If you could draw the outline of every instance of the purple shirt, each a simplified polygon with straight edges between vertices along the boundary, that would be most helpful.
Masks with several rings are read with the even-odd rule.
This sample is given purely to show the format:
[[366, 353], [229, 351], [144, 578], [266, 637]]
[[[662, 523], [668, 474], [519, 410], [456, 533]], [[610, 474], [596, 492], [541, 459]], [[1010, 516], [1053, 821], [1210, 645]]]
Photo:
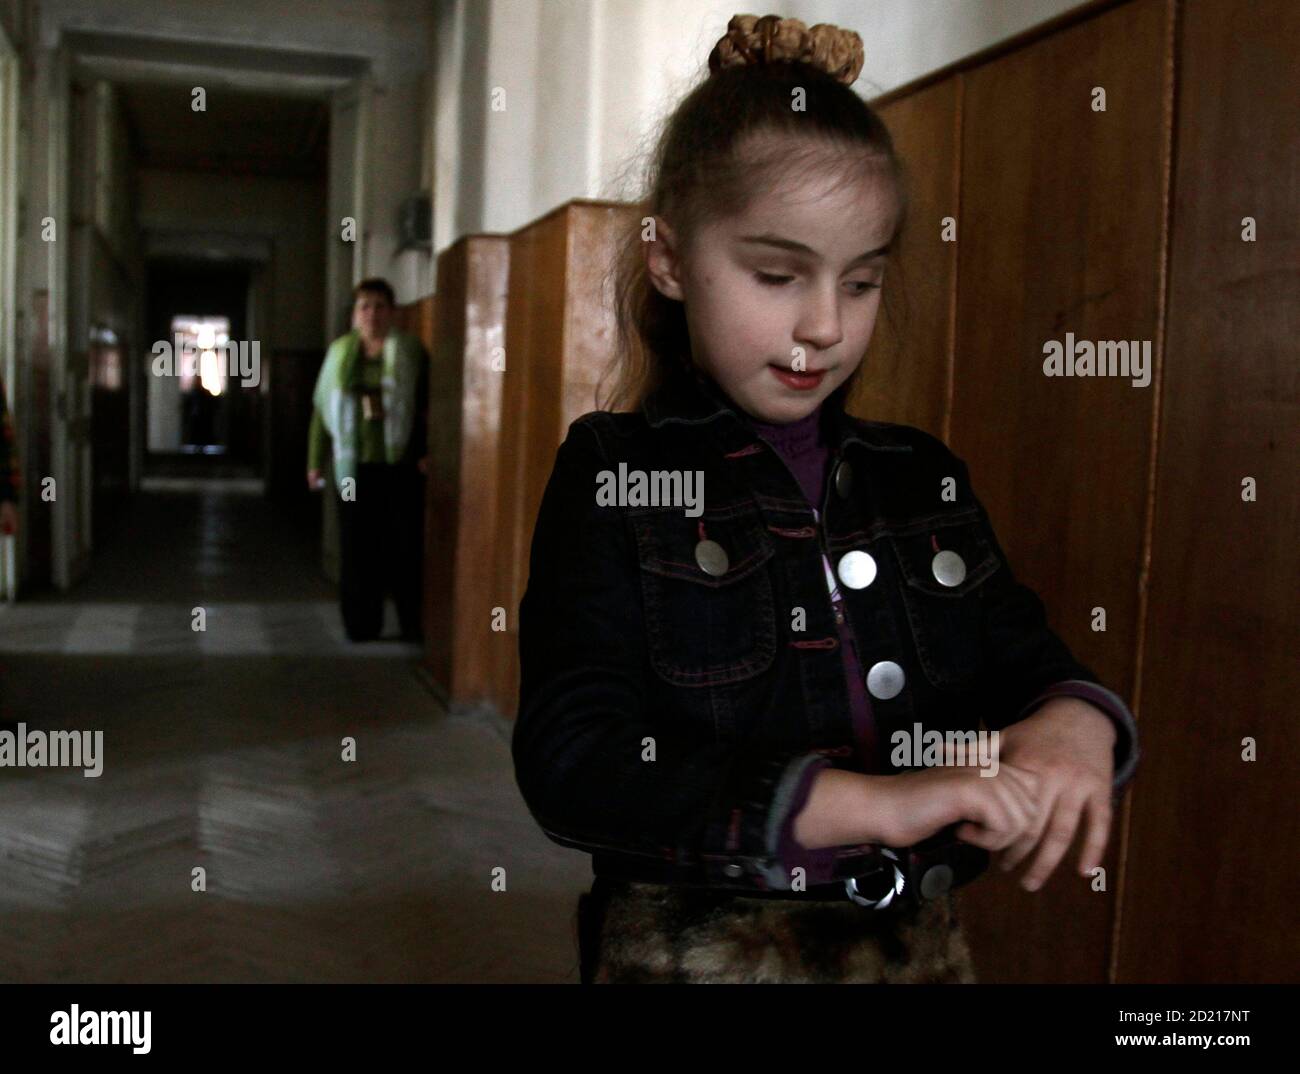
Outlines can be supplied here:
[[[794, 474], [816, 516], [824, 496], [830, 452], [821, 436], [821, 407], [798, 422], [778, 426], [746, 419], [757, 435], [776, 449]], [[881, 761], [878, 733], [852, 631], [843, 612], [835, 574], [822, 555], [836, 617], [850, 706], [855, 745], [854, 764], [846, 767], [869, 775], [890, 771]], [[829, 758], [823, 758], [804, 769], [781, 829], [777, 852], [786, 872], [802, 866], [807, 885], [827, 883], [833, 879], [833, 865], [837, 855], [857, 853], [857, 847], [804, 848], [793, 836], [794, 821], [805, 806], [818, 772], [833, 765]], [[1122, 700], [1105, 688], [1077, 679], [1048, 686], [1012, 722], [1025, 718], [1046, 701], [1055, 696], [1076, 696], [1098, 707], [1118, 725], [1117, 755], [1131, 755], [1131, 748], [1122, 742], [1126, 720], [1118, 708], [1124, 708]]]
[[[821, 406], [799, 422], [783, 425], [775, 425], [748, 420], [753, 430], [779, 453], [793, 473], [820, 524], [819, 505], [823, 502], [830, 452], [820, 435]], [[828, 578], [828, 591], [835, 613], [851, 714], [855, 743], [854, 770], [866, 773], [878, 773], [885, 770], [880, 763], [877, 728], [865, 684], [865, 678], [839, 591], [837, 578], [823, 554], [824, 569]], [[806, 768], [796, 789], [781, 833], [778, 852], [787, 872], [796, 867], [804, 868], [808, 885], [829, 882], [834, 861], [840, 848], [832, 847], [808, 850], [793, 838], [794, 819], [805, 806], [817, 773], [832, 765], [828, 758]]]

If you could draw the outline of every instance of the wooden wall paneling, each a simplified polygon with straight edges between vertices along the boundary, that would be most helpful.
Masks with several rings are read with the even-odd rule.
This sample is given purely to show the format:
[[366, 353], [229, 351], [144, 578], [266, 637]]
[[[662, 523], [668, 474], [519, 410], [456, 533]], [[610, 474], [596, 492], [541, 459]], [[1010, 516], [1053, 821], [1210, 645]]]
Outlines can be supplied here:
[[499, 444], [497, 532], [492, 606], [505, 609], [506, 630], [493, 633], [491, 699], [498, 712], [512, 719], [516, 708], [518, 665], [518, 604], [523, 591], [521, 557], [527, 554], [525, 510], [528, 454], [535, 449], [530, 443], [530, 430], [547, 425], [538, 411], [550, 403], [553, 412], [550, 424], [558, 423], [558, 402], [546, 400], [544, 362], [558, 363], [562, 345], [563, 274], [566, 212], [561, 208], [511, 235], [507, 314]]
[[494, 549], [498, 543], [497, 510], [500, 413], [504, 375], [491, 367], [493, 349], [503, 346], [510, 241], [504, 236], [471, 236], [461, 239], [438, 258], [439, 290], [425, 317], [432, 359], [429, 420], [431, 471], [427, 484], [425, 580], [426, 664], [452, 710], [472, 707], [490, 696], [494, 673], [491, 609], [497, 602], [494, 593]]
[[[1296, 757], [1300, 756], [1300, 614], [1300, 560], [1295, 547], [1300, 528], [1300, 217], [1300, 143], [1295, 130], [1300, 108], [1300, 6], [1286, 0], [1249, 4], [1182, 4], [1177, 73], [1179, 104], [1169, 276], [1168, 356], [1163, 373], [1150, 580], [1141, 695], [1145, 764], [1134, 791], [1117, 965], [1119, 981], [1231, 982], [1300, 980], [1300, 925], [1295, 864], [1300, 848], [1300, 815], [1295, 802]], [[1258, 760], [1241, 759], [1246, 736], [1258, 742]], [[1257, 482], [1257, 501], [1242, 501], [1243, 479]], [[1256, 220], [1257, 240], [1243, 241], [1243, 217]]]
[[[1131, 699], [1136, 676], [1142, 567], [1154, 412], [1170, 125], [1168, 76], [1173, 6], [1171, 0], [1134, 0], [1051, 34], [964, 73], [955, 355], [950, 444], [965, 461], [1017, 576], [1043, 598], [1049, 621], [1075, 653], [1118, 693]], [[1044, 889], [1028, 894], [1019, 885], [1024, 866], [1007, 875], [994, 871], [963, 899], [981, 978], [989, 981], [1082, 982], [1107, 980], [1121, 838], [1119, 811], [1105, 855], [1109, 890], [1098, 894], [1077, 873], [1078, 837]], [[1136, 388], [1129, 377], [1047, 377], [1042, 369], [1046, 341], [1066, 342], [1066, 332], [1080, 340], [1151, 341], [1150, 386]], [[1106, 632], [1090, 629], [1095, 607], [1106, 609]], [[1106, 91], [1106, 111], [1092, 110], [1095, 86]]]
[[493, 692], [498, 710], [513, 720], [518, 706], [518, 606], [526, 586], [533, 529], [556, 453], [572, 420], [596, 408], [593, 388], [610, 361], [613, 336], [613, 312], [608, 290], [616, 240], [622, 226], [631, 226], [628, 205], [581, 200], [568, 203], [512, 235], [506, 341], [506, 371], [503, 393], [498, 519], [497, 599], [507, 609], [507, 632], [496, 635], [496, 679]]
[[942, 242], [941, 220], [959, 215], [959, 187], [960, 77], [954, 76], [881, 105], [878, 110], [907, 169], [911, 202], [896, 264], [886, 267], [884, 302], [891, 305], [895, 319], [887, 318], [882, 306], [864, 362], [864, 371], [846, 409], [862, 418], [914, 425], [943, 438], [946, 434], [949, 383], [952, 361], [952, 308], [956, 285], [957, 242]]

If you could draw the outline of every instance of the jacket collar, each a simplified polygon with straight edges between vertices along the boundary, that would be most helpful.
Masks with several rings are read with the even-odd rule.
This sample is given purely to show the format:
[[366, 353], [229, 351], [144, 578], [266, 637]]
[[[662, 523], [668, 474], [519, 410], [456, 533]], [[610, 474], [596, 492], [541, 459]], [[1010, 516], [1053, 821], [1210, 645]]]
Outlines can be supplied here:
[[[650, 426], [655, 429], [675, 424], [691, 427], [713, 426], [729, 443], [747, 432], [752, 437], [743, 412], [708, 374], [692, 369], [673, 369], [661, 384], [647, 395], [641, 409]], [[833, 453], [838, 453], [853, 442], [878, 451], [911, 451], [911, 446], [890, 433], [885, 425], [851, 418], [843, 408], [844, 391], [842, 387], [827, 398], [823, 405], [823, 429], [827, 445]]]

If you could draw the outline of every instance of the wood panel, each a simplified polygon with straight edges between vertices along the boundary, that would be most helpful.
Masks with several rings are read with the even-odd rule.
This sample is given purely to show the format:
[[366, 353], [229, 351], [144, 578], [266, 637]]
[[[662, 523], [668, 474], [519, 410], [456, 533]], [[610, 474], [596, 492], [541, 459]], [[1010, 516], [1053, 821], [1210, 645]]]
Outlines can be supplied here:
[[[1300, 110], [1300, 7], [1287, 0], [1182, 5], [1178, 65], [1179, 107], [1170, 268], [1168, 358], [1164, 371], [1142, 700], [1144, 745], [1150, 762], [1136, 784], [1116, 976], [1123, 981], [1295, 981], [1300, 979], [1300, 941], [1295, 864], [1300, 843], [1300, 816], [1294, 801], [1296, 758], [1300, 756], [1298, 626], [1300, 502], [1300, 226], [1300, 145], [1295, 126]], [[1258, 760], [1242, 760], [1243, 738], [1258, 742]], [[1242, 241], [1245, 216], [1257, 222], [1257, 240]], [[1257, 501], [1242, 500], [1242, 481], [1257, 481]]]
[[862, 418], [914, 425], [943, 438], [946, 432], [949, 381], [953, 357], [952, 300], [956, 285], [957, 243], [942, 240], [942, 220], [958, 216], [960, 104], [961, 79], [956, 76], [880, 106], [879, 110], [907, 170], [910, 206], [896, 261], [886, 268], [884, 305], [864, 361], [864, 370], [846, 409]]
[[498, 534], [495, 603], [506, 609], [507, 630], [494, 635], [495, 672], [494, 701], [499, 711], [513, 719], [518, 709], [518, 606], [526, 585], [532, 532], [556, 452], [572, 419], [596, 408], [594, 388], [609, 361], [613, 337], [613, 315], [607, 284], [620, 227], [632, 226], [630, 206], [591, 201], [572, 201], [511, 236], [510, 275], [498, 506]]
[[[1150, 340], [1153, 368], [1157, 363], [1168, 132], [1167, 61], [1171, 46], [1172, 2], [1137, 0], [1058, 31], [963, 74], [961, 192], [954, 372], [949, 442], [965, 460], [1016, 574], [1042, 597], [1051, 623], [1079, 658], [1121, 695], [1131, 698], [1136, 677], [1142, 561], [1156, 380], [1137, 388], [1129, 377], [1047, 377], [1043, 371], [1044, 345], [1050, 340]], [[1104, 981], [1108, 974], [1110, 933], [1118, 897], [1120, 824], [1115, 823], [1107, 850], [1108, 891], [1098, 894], [1077, 873], [1079, 838], [1044, 890], [1028, 894], [1017, 884], [1025, 869], [989, 876], [964, 899], [981, 979], [992, 981]], [[1105, 608], [1106, 632], [1091, 630], [1093, 608]], [[1106, 92], [1105, 112], [1091, 108], [1097, 86]]]
[[438, 258], [439, 291], [423, 321], [432, 358], [429, 412], [431, 470], [427, 484], [425, 583], [426, 664], [452, 710], [470, 707], [491, 696], [495, 669], [491, 625], [495, 566], [494, 551], [499, 539], [496, 520], [502, 374], [492, 368], [493, 351], [503, 345], [510, 242], [501, 236], [469, 236], [458, 241]]

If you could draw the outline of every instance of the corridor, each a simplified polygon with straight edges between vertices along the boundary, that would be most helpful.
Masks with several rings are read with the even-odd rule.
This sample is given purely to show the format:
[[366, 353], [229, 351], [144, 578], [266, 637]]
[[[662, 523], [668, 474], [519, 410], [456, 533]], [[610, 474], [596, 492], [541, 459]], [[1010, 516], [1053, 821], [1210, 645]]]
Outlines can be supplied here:
[[[506, 725], [494, 716], [450, 716], [437, 704], [418, 665], [419, 648], [392, 639], [353, 645], [343, 636], [337, 602], [316, 561], [309, 517], [283, 513], [248, 478], [170, 479], [149, 479], [96, 559], [95, 570], [73, 593], [0, 606], [0, 708], [27, 728], [103, 730], [103, 775], [88, 779], [80, 769], [7, 769], [0, 792], [0, 980], [60, 982], [384, 981], [531, 982], [577, 981], [576, 954], [567, 924], [587, 876], [584, 859], [549, 844], [528, 815], [513, 781]], [[356, 739], [356, 761], [340, 760], [345, 736]], [[493, 868], [506, 869], [506, 891], [492, 891]], [[394, 608], [388, 602], [385, 638], [397, 638]], [[195, 607], [206, 609], [206, 630], [191, 629]], [[206, 891], [191, 890], [195, 867], [206, 872]]]
[[[820, 910], [911, 910], [954, 894], [980, 984], [1253, 984], [1298, 978], [1293, 811], [1300, 746], [1297, 355], [1300, 4], [1290, 0], [810, 0], [747, 13], [690, 0], [0, 0], [0, 985], [110, 983], [568, 983], [634, 980], [895, 980], [894, 968], [854, 955], [862, 914], [819, 932]], [[976, 745], [990, 778], [920, 770], [970, 761], [931, 749], [935, 736]], [[920, 945], [905, 945], [898, 980], [959, 979]], [[356, 1023], [387, 1023], [405, 990], [360, 990], [375, 1003]], [[0, 1001], [0, 1035], [47, 1028]], [[656, 475], [657, 495], [616, 482], [607, 475]], [[956, 945], [936, 916], [918, 937]]]

